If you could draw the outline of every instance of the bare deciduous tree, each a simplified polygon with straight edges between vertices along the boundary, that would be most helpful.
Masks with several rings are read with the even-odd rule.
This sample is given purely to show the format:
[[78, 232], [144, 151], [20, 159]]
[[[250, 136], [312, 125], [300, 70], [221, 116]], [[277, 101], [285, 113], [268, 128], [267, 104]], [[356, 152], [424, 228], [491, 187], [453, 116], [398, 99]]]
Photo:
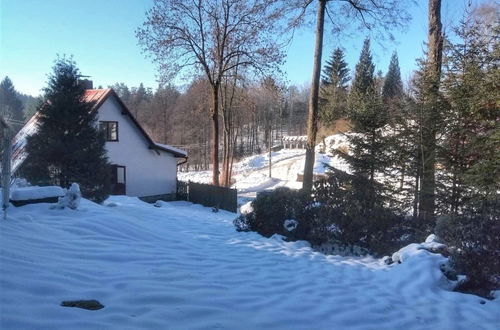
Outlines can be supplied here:
[[155, 0], [152, 8], [147, 13], [143, 26], [137, 30], [137, 37], [144, 50], [153, 55], [160, 68], [162, 77], [169, 79], [186, 70], [199, 71], [204, 73], [212, 89], [212, 103], [210, 114], [212, 125], [212, 141], [211, 160], [213, 168], [213, 184], [219, 185], [219, 125], [220, 87], [226, 74], [239, 66], [261, 72], [273, 69], [281, 62], [283, 55], [278, 39], [279, 21], [283, 14], [279, 7], [280, 0], [194, 0], [190, 1], [178, 0]]

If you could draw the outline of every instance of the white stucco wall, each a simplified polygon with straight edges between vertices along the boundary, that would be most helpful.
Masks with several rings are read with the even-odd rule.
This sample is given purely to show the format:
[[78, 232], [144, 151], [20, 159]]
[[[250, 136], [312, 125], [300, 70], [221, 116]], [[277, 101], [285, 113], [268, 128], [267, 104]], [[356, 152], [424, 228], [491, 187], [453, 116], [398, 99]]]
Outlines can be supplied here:
[[118, 142], [106, 142], [106, 146], [110, 163], [126, 167], [126, 195], [139, 197], [175, 193], [176, 187], [176, 158], [170, 153], [162, 151], [157, 152], [148, 148], [148, 142], [140, 131], [128, 116], [121, 113], [121, 107], [112, 95], [102, 104], [98, 111], [98, 121], [118, 121]]

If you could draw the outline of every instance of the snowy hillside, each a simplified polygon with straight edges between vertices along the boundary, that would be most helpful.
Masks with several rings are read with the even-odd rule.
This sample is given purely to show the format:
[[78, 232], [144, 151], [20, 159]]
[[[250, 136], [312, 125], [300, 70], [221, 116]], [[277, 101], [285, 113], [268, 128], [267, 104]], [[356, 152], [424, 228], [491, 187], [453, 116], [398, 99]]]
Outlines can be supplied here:
[[[378, 259], [328, 256], [313, 251], [305, 242], [285, 243], [278, 237], [267, 239], [255, 233], [237, 233], [232, 224], [234, 214], [222, 211], [213, 214], [210, 209], [184, 202], [158, 203], [157, 207], [129, 197], [113, 197], [103, 207], [84, 200], [78, 210], [50, 210], [48, 204], [31, 205], [11, 209], [8, 220], [1, 223], [0, 238], [0, 329], [284, 329], [496, 329], [500, 321], [500, 300], [484, 301], [480, 297], [445, 291], [450, 284], [440, 272], [439, 265], [446, 259], [421, 249], [419, 245], [411, 245], [399, 254], [404, 263], [388, 266]], [[63, 300], [96, 299], [106, 307], [93, 311], [59, 306]]]
[[[302, 187], [302, 182], [297, 181], [298, 175], [303, 173], [305, 158], [305, 149], [281, 149], [283, 150], [271, 153], [271, 160], [272, 168], [271, 179], [269, 176], [269, 153], [264, 153], [247, 157], [234, 164], [233, 169], [233, 178], [236, 182], [232, 187], [238, 189], [238, 193], [239, 197], [255, 197], [256, 192], [268, 189], [272, 189], [283, 186], [298, 189]], [[329, 137], [325, 139], [326, 147], [321, 144], [317, 146], [314, 169], [314, 174], [324, 174], [327, 170], [324, 163], [344, 171], [349, 171], [348, 166], [342, 159], [337, 156], [333, 156], [331, 149], [346, 148], [347, 144], [345, 136], [338, 134]], [[210, 183], [212, 179], [212, 171], [200, 171], [198, 172], [179, 172], [178, 175], [179, 180], [186, 181], [191, 181], [203, 183]], [[326, 153], [319, 153], [322, 149]]]

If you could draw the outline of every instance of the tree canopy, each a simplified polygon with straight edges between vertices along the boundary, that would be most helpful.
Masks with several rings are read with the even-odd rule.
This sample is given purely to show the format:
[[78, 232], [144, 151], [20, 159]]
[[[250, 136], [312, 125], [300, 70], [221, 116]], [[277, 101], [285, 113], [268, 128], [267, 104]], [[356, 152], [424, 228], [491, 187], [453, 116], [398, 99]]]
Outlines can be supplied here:
[[212, 123], [212, 183], [219, 186], [219, 131], [220, 89], [224, 79], [235, 74], [235, 70], [243, 68], [261, 73], [276, 69], [283, 59], [282, 45], [279, 41], [280, 18], [283, 14], [278, 0], [202, 0], [195, 1], [171, 0], [155, 0], [152, 8], [147, 12], [145, 24], [136, 31], [139, 42], [145, 51], [152, 55], [159, 66], [162, 78], [169, 80], [181, 73], [191, 70], [190, 72], [203, 73], [212, 88], [212, 105], [210, 112]]

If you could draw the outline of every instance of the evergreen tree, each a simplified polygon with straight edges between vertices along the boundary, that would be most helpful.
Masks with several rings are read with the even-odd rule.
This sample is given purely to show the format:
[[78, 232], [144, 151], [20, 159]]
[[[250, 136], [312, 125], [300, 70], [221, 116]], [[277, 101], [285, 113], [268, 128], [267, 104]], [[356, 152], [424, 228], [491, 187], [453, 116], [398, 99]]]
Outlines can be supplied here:
[[[350, 98], [350, 109], [353, 109], [353, 105], [352, 101], [357, 100], [359, 101], [367, 99], [374, 94], [375, 84], [375, 74], [374, 76], [375, 67], [373, 63], [372, 57], [370, 49], [370, 39], [366, 38], [364, 41], [359, 60], [355, 68], [355, 74], [353, 82], [351, 87]], [[357, 95], [355, 99], [352, 96]]]
[[397, 53], [395, 51], [392, 55], [387, 74], [385, 78], [384, 83], [382, 90], [382, 96], [385, 101], [395, 98], [401, 97], [403, 94], [403, 86], [400, 71]]
[[[413, 134], [415, 147], [413, 156], [416, 163], [414, 175], [414, 206], [413, 215], [415, 219], [418, 219], [419, 225], [428, 235], [435, 224], [434, 217], [435, 206], [434, 201], [435, 196], [433, 187], [433, 195], [426, 194], [424, 206], [429, 204], [432, 198], [432, 218], [425, 220], [424, 216], [429, 213], [422, 211], [422, 201], [423, 193], [422, 189], [428, 190], [429, 182], [424, 184], [424, 170], [433, 174], [426, 178], [427, 182], [434, 178], [435, 166], [429, 166], [436, 161], [436, 144], [432, 142], [432, 138], [437, 131], [444, 126], [442, 115], [448, 107], [442, 95], [436, 87], [433, 69], [430, 65], [427, 59], [418, 59], [419, 69], [415, 71], [412, 81], [413, 111], [410, 118], [415, 121], [414, 130]], [[433, 153], [429, 155], [429, 149], [434, 149]], [[431, 142], [426, 138], [430, 134]], [[430, 186], [434, 187], [435, 183]]]
[[332, 53], [331, 58], [327, 61], [323, 70], [322, 79], [322, 86], [325, 87], [331, 85], [341, 88], [347, 88], [348, 83], [350, 79], [349, 74], [349, 69], [345, 60], [345, 54], [341, 48], [336, 48]]
[[403, 113], [404, 103], [405, 98], [398, 60], [397, 54], [395, 51], [392, 55], [387, 74], [386, 74], [381, 91], [382, 98], [387, 112], [389, 121], [393, 129], [398, 129], [398, 125], [403, 124], [406, 120]]
[[323, 70], [320, 94], [320, 115], [323, 122], [330, 124], [335, 120], [345, 117], [347, 114], [348, 83], [350, 79], [349, 72], [344, 53], [341, 48], [336, 48], [327, 62]]
[[108, 87], [113, 89], [118, 95], [123, 102], [129, 107], [131, 105], [131, 101], [132, 95], [130, 90], [126, 84], [124, 83], [115, 83], [114, 85], [108, 86]]
[[408, 194], [409, 188], [408, 182], [409, 176], [408, 174], [414, 171], [415, 138], [412, 117], [412, 112], [415, 108], [411, 99], [404, 94], [397, 54], [395, 51], [391, 57], [389, 67], [381, 88], [381, 93], [384, 107], [388, 117], [388, 123], [391, 129], [387, 132], [385, 137], [387, 141], [389, 151], [393, 170], [388, 173], [390, 177], [385, 180], [391, 180], [392, 187], [398, 187], [399, 194], [398, 198], [402, 203], [402, 207], [409, 211], [411, 203], [412, 196]]
[[443, 70], [442, 91], [448, 106], [443, 116], [438, 144], [437, 160], [440, 165], [436, 171], [436, 197], [438, 216], [435, 231], [452, 252], [450, 256], [450, 262], [456, 273], [465, 275], [467, 279], [458, 289], [470, 293], [491, 296], [490, 290], [500, 290], [500, 246], [500, 139], [499, 108], [500, 90], [497, 85], [500, 80], [500, 71], [498, 64], [500, 59], [499, 26], [498, 19], [488, 20], [488, 11], [498, 18], [497, 9], [490, 3], [485, 3], [469, 14], [456, 30], [456, 38], [446, 45]]
[[11, 119], [19, 121], [24, 121], [23, 106], [21, 101], [18, 97], [17, 93], [12, 82], [10, 78], [6, 76], [0, 84], [0, 115], [7, 119]]
[[30, 95], [23, 94], [18, 92], [17, 96], [21, 102], [23, 107], [23, 112], [25, 120], [27, 120], [33, 116], [41, 102], [42, 102], [42, 96], [34, 97]]
[[414, 220], [418, 214], [418, 178], [421, 168], [419, 164], [421, 152], [420, 145], [417, 141], [420, 140], [418, 123], [419, 125], [420, 107], [411, 96], [405, 94], [399, 99], [393, 100], [390, 104], [389, 111], [394, 108], [394, 114], [389, 115], [391, 128], [393, 133], [389, 139], [390, 145], [388, 149], [391, 153], [393, 170], [393, 186], [398, 188], [398, 198], [401, 202], [400, 207], [404, 209], [407, 214], [412, 212]]
[[153, 96], [152, 89], [144, 87], [143, 83], [140, 83], [139, 87], [131, 87], [131, 93], [130, 104], [129, 109], [133, 112], [134, 116], [138, 121], [143, 122], [152, 115], [150, 111], [150, 103]]
[[387, 116], [385, 112], [380, 95], [376, 90], [374, 72], [374, 67], [370, 50], [370, 44], [369, 39], [365, 39], [358, 64], [356, 65], [355, 76], [351, 88], [348, 101], [349, 113], [349, 118], [352, 123], [352, 133], [349, 138], [351, 147], [351, 153], [344, 156], [349, 163], [352, 169], [355, 174], [366, 178], [373, 184], [375, 184], [375, 175], [377, 171], [383, 172], [387, 164], [387, 158], [385, 154], [385, 141], [382, 135], [382, 128], [387, 124]]
[[443, 91], [450, 107], [444, 119], [445, 128], [440, 151], [440, 162], [443, 166], [442, 170], [437, 172], [439, 181], [437, 199], [440, 213], [458, 215], [472, 204], [480, 208], [493, 201], [498, 204], [498, 191], [500, 191], [500, 155], [498, 151], [500, 147], [500, 127], [498, 121], [499, 110], [497, 102], [499, 98], [498, 81], [500, 74], [497, 64], [499, 59], [499, 45], [496, 38], [482, 34], [484, 22], [474, 22], [474, 19], [462, 22], [456, 33], [461, 40], [447, 48], [443, 86]]
[[84, 197], [100, 202], [109, 196], [111, 171], [106, 154], [104, 137], [97, 129], [97, 111], [91, 111], [92, 105], [84, 101], [84, 88], [78, 84], [79, 71], [72, 60], [63, 58], [57, 60], [53, 68], [53, 72], [48, 81], [48, 85], [44, 90], [44, 101], [38, 111], [38, 131], [28, 138], [26, 148], [28, 156], [23, 166], [22, 171], [26, 178], [33, 183], [41, 183], [59, 185], [67, 188], [73, 181], [79, 183]]

